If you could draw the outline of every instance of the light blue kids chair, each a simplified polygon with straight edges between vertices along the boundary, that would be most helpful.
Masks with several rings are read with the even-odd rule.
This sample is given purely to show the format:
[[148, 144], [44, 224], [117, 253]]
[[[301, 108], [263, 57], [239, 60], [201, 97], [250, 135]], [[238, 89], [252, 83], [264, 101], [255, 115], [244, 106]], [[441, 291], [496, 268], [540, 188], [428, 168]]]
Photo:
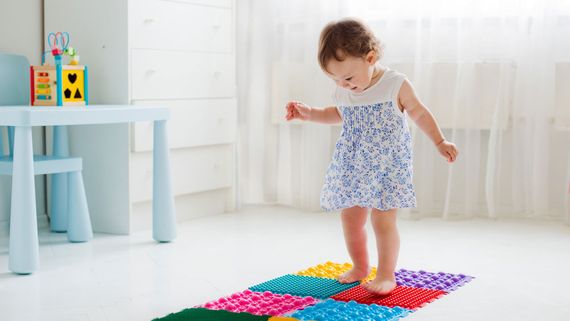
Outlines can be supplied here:
[[[77, 157], [43, 155], [34, 155], [34, 175], [56, 174], [52, 176], [50, 211], [52, 230], [63, 232], [67, 231], [67, 237], [70, 242], [85, 242], [93, 237], [81, 171], [82, 171], [82, 159]], [[11, 106], [29, 106], [30, 86], [30, 78], [29, 63], [26, 57], [18, 55], [0, 53], [0, 107]], [[34, 272], [39, 266], [37, 221], [34, 221], [16, 225], [25, 227], [17, 231], [13, 230], [13, 222], [22, 219], [17, 212], [11, 211], [10, 216], [10, 255], [9, 266], [11, 271], [20, 274], [28, 274]], [[14, 128], [9, 126], [7, 130], [8, 136], [9, 154], [5, 155], [3, 131], [0, 127], [0, 175], [13, 175], [12, 159], [14, 148]], [[62, 143], [54, 143], [54, 155], [61, 155], [57, 149], [63, 149], [67, 150], [68, 146], [58, 146]], [[54, 136], [60, 134], [64, 128], [54, 128]], [[63, 142], [67, 145], [67, 136], [63, 140], [54, 138], [54, 142]], [[12, 199], [12, 204], [21, 201]], [[29, 244], [30, 240], [35, 240], [35, 244]], [[46, 107], [50, 108], [66, 108], [64, 107]], [[36, 204], [30, 204], [34, 209]], [[54, 228], [54, 221], [58, 226]]]

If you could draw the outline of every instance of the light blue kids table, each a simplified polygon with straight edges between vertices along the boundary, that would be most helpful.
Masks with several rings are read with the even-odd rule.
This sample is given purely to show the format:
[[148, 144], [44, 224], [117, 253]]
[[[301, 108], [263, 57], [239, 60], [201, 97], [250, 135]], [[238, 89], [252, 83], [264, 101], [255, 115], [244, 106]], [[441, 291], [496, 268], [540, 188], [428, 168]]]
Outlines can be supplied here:
[[[169, 155], [166, 127], [166, 122], [169, 117], [169, 109], [160, 107], [121, 105], [91, 105], [86, 107], [36, 107], [6, 106], [0, 107], [0, 126], [15, 126], [13, 164], [11, 216], [10, 226], [9, 267], [11, 271], [21, 274], [33, 273], [39, 267], [39, 245], [36, 214], [36, 205], [34, 179], [34, 164], [32, 144], [32, 126], [60, 126], [127, 123], [141, 121], [154, 121], [153, 171], [153, 237], [157, 242], [170, 242], [176, 237], [174, 200], [171, 189]], [[79, 239], [87, 240], [92, 232], [84, 228], [81, 233], [86, 234], [75, 236]], [[88, 225], [83, 226], [91, 229], [89, 218], [85, 218]]]

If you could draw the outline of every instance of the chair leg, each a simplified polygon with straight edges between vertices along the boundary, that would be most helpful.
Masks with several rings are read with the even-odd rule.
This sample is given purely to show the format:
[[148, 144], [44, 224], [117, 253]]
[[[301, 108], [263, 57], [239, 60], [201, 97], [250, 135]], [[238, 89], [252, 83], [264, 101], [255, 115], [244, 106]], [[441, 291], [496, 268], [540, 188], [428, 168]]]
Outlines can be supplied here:
[[52, 232], [66, 232], [68, 224], [68, 210], [67, 206], [68, 184], [68, 173], [51, 174], [50, 217], [50, 228]]
[[69, 242], [85, 242], [93, 237], [92, 227], [88, 209], [84, 186], [81, 172], [76, 171], [68, 173], [68, 191], [69, 195], [68, 200], [68, 221], [67, 234]]
[[31, 127], [16, 127], [15, 134], [14, 157], [13, 168], [10, 225], [9, 264], [9, 269], [15, 273], [20, 274], [29, 274], [37, 270], [39, 263], [39, 245], [37, 224], [35, 190], [33, 160], [32, 135], [32, 131]]
[[9, 126], [7, 129], [8, 135], [9, 156], [14, 156], [14, 143], [15, 127], [13, 126]]
[[[51, 177], [51, 195], [50, 218], [50, 229], [54, 232], [66, 232], [68, 224], [68, 210], [67, 206], [68, 188], [68, 173], [52, 174]], [[65, 157], [69, 156], [69, 151], [67, 127], [65, 126], [53, 126], [53, 154], [56, 156], [61, 156]]]

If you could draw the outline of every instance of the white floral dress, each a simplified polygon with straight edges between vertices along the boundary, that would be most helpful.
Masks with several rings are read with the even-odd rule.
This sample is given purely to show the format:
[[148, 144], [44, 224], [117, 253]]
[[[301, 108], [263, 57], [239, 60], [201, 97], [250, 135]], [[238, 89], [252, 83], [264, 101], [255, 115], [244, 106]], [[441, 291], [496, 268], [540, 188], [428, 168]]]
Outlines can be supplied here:
[[386, 210], [396, 208], [406, 208], [417, 207], [412, 177], [413, 172], [411, 138], [405, 115], [399, 109], [397, 102], [398, 92], [405, 78], [403, 74], [387, 69], [377, 83], [360, 93], [355, 93], [338, 87], [334, 97], [343, 120], [341, 133], [336, 145], [336, 149], [327, 171], [321, 195], [321, 207], [329, 212], [356, 206]]

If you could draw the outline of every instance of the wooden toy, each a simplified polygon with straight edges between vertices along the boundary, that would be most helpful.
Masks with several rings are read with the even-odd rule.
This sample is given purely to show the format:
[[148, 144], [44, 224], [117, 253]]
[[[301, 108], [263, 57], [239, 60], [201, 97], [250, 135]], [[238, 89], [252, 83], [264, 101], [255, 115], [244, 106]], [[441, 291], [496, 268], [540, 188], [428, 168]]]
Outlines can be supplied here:
[[[31, 102], [32, 106], [67, 106], [88, 105], [88, 70], [87, 66], [79, 65], [79, 56], [74, 48], [69, 47], [69, 35], [66, 31], [48, 34], [48, 43], [51, 50], [44, 52], [42, 59], [42, 66], [30, 66], [30, 78], [31, 84], [30, 88]], [[54, 58], [55, 65], [50, 65], [45, 62], [45, 55], [50, 52]], [[70, 61], [68, 65], [62, 64], [62, 55], [70, 56]]]

